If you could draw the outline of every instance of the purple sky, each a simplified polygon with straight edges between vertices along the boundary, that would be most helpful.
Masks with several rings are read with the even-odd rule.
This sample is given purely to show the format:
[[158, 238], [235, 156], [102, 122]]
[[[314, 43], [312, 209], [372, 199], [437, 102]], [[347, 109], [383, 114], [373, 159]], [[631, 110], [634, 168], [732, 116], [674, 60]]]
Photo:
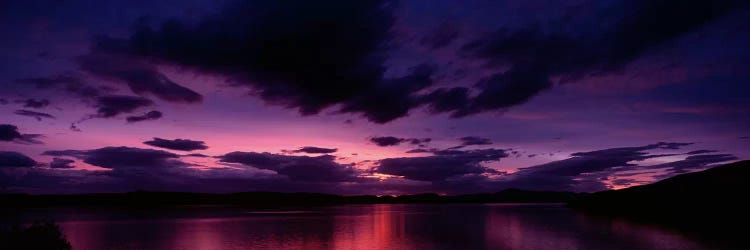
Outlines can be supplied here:
[[586, 1], [324, 1], [62, 1], [0, 1], [0, 125], [0, 191], [42, 193], [113, 192], [140, 190], [231, 192], [261, 190], [323, 192], [347, 194], [454, 193], [494, 192], [511, 187], [538, 190], [595, 191], [637, 185], [750, 157], [750, 48], [750, 6], [742, 1]]

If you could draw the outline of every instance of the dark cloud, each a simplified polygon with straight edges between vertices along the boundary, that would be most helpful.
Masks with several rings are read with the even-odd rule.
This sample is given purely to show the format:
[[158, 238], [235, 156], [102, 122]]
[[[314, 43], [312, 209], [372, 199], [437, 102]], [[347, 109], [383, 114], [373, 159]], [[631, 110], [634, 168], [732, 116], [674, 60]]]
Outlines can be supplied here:
[[99, 77], [116, 82], [123, 82], [129, 87], [131, 91], [139, 95], [148, 94], [152, 95], [160, 99], [171, 102], [194, 103], [202, 101], [202, 96], [194, 91], [180, 85], [174, 82], [158, 71], [155, 66], [127, 56], [114, 55], [103, 53], [95, 52], [90, 54], [78, 57], [78, 63], [82, 70]]
[[585, 152], [573, 153], [570, 158], [521, 169], [517, 172], [512, 174], [503, 185], [516, 188], [538, 190], [562, 190], [587, 192], [604, 190], [608, 187], [599, 179], [618, 171], [633, 170], [640, 169], [634, 162], [641, 161], [652, 158], [674, 155], [675, 154], [652, 154], [646, 151], [653, 150], [676, 150], [693, 143], [673, 143], [661, 142], [643, 146], [614, 148]]
[[186, 156], [192, 157], [207, 158], [211, 156], [209, 156], [204, 154], [196, 153], [193, 153], [185, 155]]
[[[368, 182], [354, 184], [348, 183], [305, 181], [295, 181], [284, 175], [280, 175], [268, 170], [261, 170], [250, 167], [205, 168], [201, 169], [190, 167], [186, 164], [170, 158], [171, 163], [138, 167], [124, 167], [118, 166], [110, 170], [102, 170], [39, 168], [6, 168], [0, 172], [0, 186], [3, 190], [11, 192], [36, 193], [90, 193], [92, 189], [98, 192], [127, 192], [137, 190], [194, 192], [215, 192], [219, 193], [274, 190], [284, 192], [358, 193], [362, 191], [356, 185], [364, 185]], [[125, 155], [135, 156], [130, 152], [120, 152]]]
[[[0, 171], [0, 186], [5, 190], [36, 192], [43, 189], [47, 192], [90, 192], [94, 190], [101, 192], [125, 192], [139, 189], [173, 191], [232, 192], [260, 190], [270, 190], [292, 192], [355, 192], [357, 191], [341, 189], [347, 185], [361, 185], [369, 181], [358, 177], [360, 172], [351, 165], [337, 164], [334, 156], [328, 155], [316, 157], [282, 155], [269, 153], [235, 152], [215, 158], [222, 161], [226, 167], [220, 168], [203, 168], [181, 161], [182, 156], [165, 151], [127, 147], [106, 147], [92, 150], [69, 150], [47, 151], [44, 155], [68, 158], [65, 163], [74, 158], [95, 166], [111, 169], [111, 170], [96, 170], [76, 169], [63, 171], [55, 168], [30, 168], [26, 171]], [[33, 166], [34, 163], [16, 164], [14, 159], [12, 166]], [[199, 154], [195, 157], [206, 157]]]
[[618, 186], [629, 186], [635, 184], [643, 184], [643, 182], [641, 181], [636, 180], [636, 179], [625, 178], [623, 179], [616, 179], [612, 181], [612, 184]]
[[508, 156], [505, 150], [499, 149], [482, 149], [476, 150], [459, 151], [457, 150], [449, 151], [435, 151], [433, 156], [415, 157], [388, 158], [379, 160], [376, 169], [378, 173], [401, 176], [408, 179], [423, 181], [444, 181], [450, 178], [473, 174], [499, 174], [499, 172], [491, 168], [486, 167], [480, 164], [486, 162], [497, 161]]
[[20, 153], [16, 152], [4, 151], [0, 151], [0, 167], [33, 167], [37, 165], [37, 162], [30, 158]]
[[37, 139], [43, 136], [39, 134], [22, 134], [18, 131], [18, 127], [14, 125], [8, 124], [0, 124], [0, 141], [12, 141], [17, 143], [26, 144], [42, 144], [42, 142]]
[[673, 162], [642, 167], [646, 169], [659, 169], [667, 172], [666, 173], [657, 177], [658, 179], [667, 178], [679, 174], [687, 173], [689, 172], [706, 169], [709, 165], [724, 162], [738, 160], [738, 158], [730, 154], [711, 154], [709, 155], [691, 155], [682, 160]]
[[50, 162], [49, 166], [52, 168], [66, 169], [73, 168], [75, 167], [69, 164], [75, 163], [74, 162], [74, 160], [67, 159], [63, 158], [54, 157], [52, 162]]
[[594, 151], [573, 153], [572, 156], [577, 157], [584, 157], [606, 159], [630, 159], [630, 161], [639, 160], [643, 160], [657, 156], [663, 156], [661, 155], [652, 155], [643, 151], [658, 149], [667, 149], [674, 150], [694, 144], [692, 143], [682, 143], [660, 142], [658, 143], [637, 147], [631, 147], [613, 148]]
[[[40, 168], [48, 170], [27, 173], [19, 178], [23, 178], [20, 182], [15, 181], [9, 185], [31, 186], [43, 186], [55, 193], [61, 190], [83, 190], [88, 193], [92, 190], [114, 192], [123, 192], [141, 189], [170, 191], [201, 190], [211, 190], [206, 187], [195, 187], [208, 184], [221, 186], [219, 181], [214, 183], [210, 180], [221, 179], [225, 181], [232, 181], [235, 177], [246, 181], [251, 174], [221, 168], [205, 171], [193, 168], [192, 164], [181, 161], [179, 155], [164, 151], [158, 150], [128, 147], [105, 147], [91, 150], [69, 150], [47, 151], [42, 154], [57, 157], [72, 157], [94, 166], [110, 169], [111, 170], [87, 170], [83, 169], [62, 171], [54, 168]], [[59, 186], [49, 184], [59, 183]]]
[[666, 149], [670, 149], [674, 150], [679, 149], [683, 147], [695, 144], [696, 143], [680, 143], [664, 142], [660, 142], [656, 144], [655, 145], [659, 148]]
[[412, 145], [418, 145], [421, 147], [426, 147], [426, 144], [432, 141], [432, 138], [402, 138], [391, 136], [376, 136], [369, 138], [369, 141], [379, 146], [385, 147], [390, 146], [395, 146], [405, 142], [407, 142]]
[[414, 149], [406, 151], [406, 153], [428, 153], [432, 152], [432, 150], [424, 149], [420, 148], [418, 149]]
[[158, 150], [127, 147], [106, 147], [102, 148], [89, 150], [75, 150], [47, 151], [43, 153], [44, 155], [55, 156], [65, 156], [72, 157], [83, 160], [83, 162], [96, 166], [105, 168], [116, 169], [145, 168], [153, 168], [176, 167], [185, 166], [186, 164], [176, 160], [179, 155], [164, 151]]
[[[696, 116], [710, 116], [714, 119], [723, 116], [750, 116], [750, 102], [743, 93], [750, 91], [750, 86], [742, 84], [750, 80], [750, 76], [744, 75], [725, 75], [717, 74], [712, 76], [691, 78], [677, 84], [665, 84], [640, 93], [634, 101], [633, 107], [640, 111], [646, 112], [659, 113], [663, 115], [672, 115], [676, 114]], [[750, 55], [744, 57], [750, 58]], [[705, 119], [701, 117], [697, 119]]]
[[493, 153], [502, 151], [502, 152], [506, 154], [506, 157], [513, 152], [506, 149], [500, 150], [502, 149], [488, 149], [466, 150], [459, 150], [450, 148], [448, 149], [441, 149], [443, 150], [435, 149], [430, 151], [435, 155], [455, 155], [472, 154]]
[[46, 107], [46, 106], [50, 105], [50, 101], [46, 99], [40, 99], [38, 100], [31, 98], [24, 100], [21, 102], [24, 103], [24, 107], [29, 108], [37, 108], [37, 109]]
[[446, 21], [444, 22], [434, 30], [420, 40], [420, 44], [431, 49], [438, 49], [447, 46], [452, 43], [455, 39], [459, 37], [460, 32], [460, 28], [457, 23], [453, 22]]
[[703, 154], [719, 152], [715, 150], [694, 150], [696, 151], [691, 151], [685, 154], [692, 155]]
[[[403, 37], [402, 28], [394, 24], [403, 17], [394, 17], [395, 1], [384, 0], [311, 2], [302, 0], [278, 1], [232, 1], [222, 8], [194, 18], [156, 18], [158, 24], [142, 19], [134, 24], [132, 32], [122, 37], [97, 36], [88, 54], [75, 58], [82, 75], [66, 74], [44, 78], [20, 79], [16, 82], [33, 84], [41, 88], [63, 89], [84, 96], [99, 96], [101, 91], [86, 84], [81, 78], [95, 77], [126, 85], [134, 93], [171, 102], [200, 103], [202, 95], [168, 78], [160, 69], [164, 66], [211, 74], [225, 79], [230, 86], [243, 87], [269, 104], [297, 110], [304, 115], [317, 114], [330, 107], [337, 112], [354, 113], [376, 123], [386, 123], [405, 116], [418, 107], [426, 105], [431, 113], [449, 113], [454, 118], [490, 111], [501, 111], [526, 102], [541, 92], [558, 85], [588, 77], [618, 73], [632, 62], [662, 50], [672, 42], [726, 15], [746, 1], [661, 0], [657, 1], [607, 1], [601, 4], [585, 4], [589, 11], [581, 15], [575, 10], [564, 10], [550, 20], [535, 20], [538, 26], [514, 20], [487, 26], [502, 28], [473, 37], [475, 28], [463, 30], [462, 22], [474, 19], [440, 22], [427, 34], [420, 29], [410, 37]], [[461, 58], [445, 62], [443, 53], [402, 50], [403, 42], [412, 38], [426, 48], [458, 47]], [[478, 76], [474, 86], [438, 85], [445, 75], [470, 75]], [[469, 73], [470, 65], [484, 64], [484, 68]], [[536, 19], [537, 15], [519, 12], [518, 17]], [[457, 47], [457, 41], [469, 41]], [[446, 65], [432, 65], [443, 61]]]
[[139, 116], [129, 116], [126, 118], [127, 122], [131, 123], [143, 121], [160, 119], [162, 117], [162, 113], [159, 111], [151, 111]]
[[552, 87], [555, 83], [565, 83], [588, 76], [619, 72], [624, 66], [675, 39], [700, 28], [705, 24], [724, 16], [740, 5], [747, 4], [742, 1], [691, 1], [665, 0], [663, 1], [642, 1], [634, 2], [626, 1], [620, 6], [612, 8], [618, 12], [597, 16], [603, 20], [593, 20], [602, 26], [592, 29], [578, 29], [582, 34], [572, 33], [565, 29], [554, 29], [546, 30], [538, 26], [519, 28], [506, 27], [470, 42], [462, 47], [462, 51], [467, 57], [480, 59], [486, 62], [488, 66], [502, 68], [503, 70], [480, 80], [475, 86], [480, 92], [475, 96], [468, 96], [469, 88], [440, 89], [427, 96], [433, 112], [450, 112], [454, 118], [492, 110], [500, 110], [524, 103], [537, 94]]
[[489, 145], [493, 143], [490, 139], [473, 136], [465, 136], [467, 137], [462, 137], [458, 139], [462, 142], [463, 147], [464, 146], [477, 145]]
[[[380, 123], [385, 123], [401, 117], [407, 116], [409, 111], [413, 108], [420, 105], [422, 97], [415, 93], [426, 88], [433, 84], [432, 76], [435, 71], [435, 66], [424, 64], [413, 68], [410, 74], [401, 78], [384, 80], [381, 84], [366, 92], [352, 97], [352, 98], [344, 103], [341, 112], [347, 112], [360, 113], [371, 122]], [[383, 100], [389, 100], [384, 102]]]
[[[464, 87], [455, 87], [451, 88], [439, 88], [422, 97], [422, 102], [428, 104], [430, 112], [435, 113], [442, 113], [461, 110], [466, 110], [470, 100], [469, 93], [471, 89]], [[457, 117], [459, 114], [453, 114], [452, 117]]]
[[35, 118], [38, 122], [45, 118], [51, 119], [55, 119], [55, 116], [46, 113], [33, 111], [27, 110], [17, 110], [13, 112], [15, 113], [14, 114], [23, 116], [27, 116]]
[[358, 172], [352, 166], [340, 164], [335, 162], [335, 157], [331, 155], [324, 155], [315, 157], [303, 156], [295, 156], [266, 153], [248, 152], [232, 152], [219, 157], [222, 162], [233, 163], [238, 163], [255, 168], [262, 169], [272, 170], [281, 175], [287, 176], [290, 180], [310, 182], [339, 182], [356, 181]]
[[43, 142], [38, 139], [44, 137], [43, 135], [39, 134], [22, 134], [21, 138], [14, 140], [16, 142], [22, 144], [44, 144]]
[[139, 108], [144, 107], [151, 106], [154, 104], [151, 100], [144, 98], [135, 96], [113, 95], [108, 96], [104, 96], [98, 97], [96, 102], [97, 114], [95, 117], [108, 118], [116, 116], [123, 113], [130, 113], [134, 111]]
[[[10, 173], [0, 170], [0, 186], [14, 190], [51, 190], [55, 192], [89, 192], [94, 189], [121, 192], [137, 189], [224, 192], [259, 190], [353, 193], [379, 193], [383, 190], [396, 190], [407, 193], [426, 192], [466, 193], [489, 192], [515, 187], [545, 190], [595, 191], [607, 188], [609, 184], [622, 186], [642, 183], [634, 179], [625, 177], [635, 175], [632, 170], [676, 173], [680, 170], [689, 171], [707, 168], [714, 163], [736, 159], [730, 155], [694, 155], [677, 162], [648, 166], [638, 166], [632, 162], [664, 156], [645, 152], [651, 150], [672, 150], [680, 144], [658, 143], [644, 146], [616, 148], [576, 153], [572, 158], [522, 169], [512, 174], [503, 173], [482, 165], [507, 157], [507, 150], [495, 149], [463, 150], [434, 150], [431, 156], [380, 159], [370, 172], [402, 176], [404, 178], [392, 178], [379, 182], [373, 182], [359, 176], [369, 172], [356, 170], [352, 165], [336, 163], [333, 155], [313, 157], [250, 152], [233, 152], [215, 158], [226, 164], [226, 168], [197, 169], [179, 159], [180, 155], [158, 150], [123, 147], [109, 147], [91, 150], [76, 150], [46, 151], [45, 155], [55, 156], [49, 168], [28, 168], [40, 165], [31, 159], [15, 152], [0, 152], [0, 166], [28, 167], [27, 171]], [[60, 171], [55, 166], [69, 168], [72, 160], [57, 157], [73, 157], [92, 165], [112, 169], [111, 171], [72, 170]]]
[[29, 78], [19, 79], [15, 81], [21, 84], [32, 85], [38, 89], [54, 89], [64, 91], [73, 95], [76, 97], [85, 99], [87, 100], [99, 96], [101, 92], [101, 89], [90, 85], [79, 76], [74, 74], [63, 74], [47, 77]]
[[204, 141], [198, 141], [186, 139], [177, 139], [171, 140], [154, 137], [153, 140], [143, 142], [144, 144], [152, 146], [157, 147], [175, 150], [186, 151], [201, 150], [209, 148], [206, 146]]
[[407, 140], [408, 139], [389, 136], [382, 136], [378, 137], [373, 137], [369, 138], [369, 140], [379, 146], [385, 147], [388, 146], [394, 146], [399, 144]]
[[247, 87], [267, 103], [297, 109], [301, 115], [317, 114], [326, 108], [341, 104], [339, 112], [359, 113], [372, 122], [383, 123], [408, 115], [409, 110], [421, 104], [417, 92], [431, 85], [435, 68], [426, 64], [417, 66], [403, 76], [386, 77], [386, 53], [392, 42], [393, 10], [395, 3], [379, 0], [314, 2], [299, 0], [281, 1], [234, 1], [215, 14], [196, 22], [188, 22], [172, 19], [154, 27], [145, 23], [138, 24], [135, 32], [128, 39], [102, 38], [97, 40], [90, 54], [79, 58], [83, 69], [96, 75], [125, 79], [137, 93], [139, 89], [131, 84], [143, 82], [158, 82], [147, 86], [176, 85], [156, 73], [139, 73], [141, 80], [128, 80], [133, 73], [120, 65], [136, 65], [138, 71], [145, 71], [148, 62], [172, 64], [199, 71], [225, 76], [233, 85]]
[[410, 138], [412, 139], [408, 139], [410, 144], [415, 145], [423, 145], [432, 141], [432, 139], [430, 138]]
[[8, 101], [6, 99], [2, 98], [0, 98], [0, 105], [4, 105], [8, 104]]
[[[476, 85], [480, 90], [479, 94], [472, 98], [470, 103], [461, 104], [457, 106], [464, 108], [460, 110], [456, 110], [452, 113], [452, 117], [461, 117], [486, 111], [499, 110], [524, 103], [537, 93], [549, 88], [553, 85], [532, 67], [524, 68], [520, 66], [509, 71], [495, 74], [480, 80]], [[463, 100], [469, 98], [459, 98]]]
[[338, 149], [334, 148], [326, 148], [310, 146], [306, 146], [295, 150], [284, 150], [285, 152], [292, 153], [299, 153], [320, 154], [327, 154], [334, 153], [338, 151]]

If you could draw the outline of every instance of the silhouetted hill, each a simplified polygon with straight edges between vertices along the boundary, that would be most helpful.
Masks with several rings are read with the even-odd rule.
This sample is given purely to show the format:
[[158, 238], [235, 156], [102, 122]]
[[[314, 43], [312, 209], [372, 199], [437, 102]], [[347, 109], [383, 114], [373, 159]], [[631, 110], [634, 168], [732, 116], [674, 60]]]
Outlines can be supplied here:
[[0, 203], [6, 206], [17, 207], [77, 206], [112, 206], [121, 207], [144, 206], [175, 206], [198, 205], [229, 205], [263, 207], [319, 205], [354, 204], [399, 203], [496, 203], [503, 202], [508, 203], [523, 202], [546, 203], [563, 203], [579, 196], [575, 193], [528, 191], [510, 189], [495, 193], [448, 196], [443, 196], [436, 194], [423, 194], [392, 196], [376, 196], [372, 195], [346, 196], [312, 193], [249, 192], [225, 194], [162, 192], [152, 192], [142, 191], [125, 193], [54, 195], [0, 194]]
[[35, 222], [28, 226], [24, 227], [16, 225], [9, 228], [0, 228], [0, 248], [5, 249], [54, 250], [71, 250], [71, 245], [62, 233], [58, 226], [52, 223], [47, 223]]
[[750, 161], [741, 161], [706, 170], [677, 176], [651, 184], [619, 190], [594, 193], [575, 200], [569, 203], [571, 207], [594, 214], [623, 217], [645, 222], [655, 223], [662, 225], [675, 226], [679, 229], [699, 234], [740, 239], [746, 230], [749, 220], [750, 206], [748, 202], [750, 195]]

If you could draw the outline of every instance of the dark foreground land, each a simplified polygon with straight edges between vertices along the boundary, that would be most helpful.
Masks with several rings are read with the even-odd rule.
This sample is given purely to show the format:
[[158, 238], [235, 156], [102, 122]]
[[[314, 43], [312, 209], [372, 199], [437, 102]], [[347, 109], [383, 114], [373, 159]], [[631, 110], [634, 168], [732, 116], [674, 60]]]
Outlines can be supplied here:
[[676, 176], [656, 183], [619, 190], [599, 192], [583, 196], [570, 202], [569, 207], [595, 215], [621, 217], [635, 221], [675, 228], [698, 237], [705, 237], [722, 241], [733, 241], [744, 246], [750, 247], [750, 241], [747, 228], [750, 224], [750, 161], [741, 161], [702, 171]]
[[6, 227], [0, 227], [0, 245], [4, 249], [18, 249], [41, 250], [69, 250], [72, 248], [70, 243], [65, 238], [57, 225], [49, 222], [36, 222], [28, 226], [13, 225]]

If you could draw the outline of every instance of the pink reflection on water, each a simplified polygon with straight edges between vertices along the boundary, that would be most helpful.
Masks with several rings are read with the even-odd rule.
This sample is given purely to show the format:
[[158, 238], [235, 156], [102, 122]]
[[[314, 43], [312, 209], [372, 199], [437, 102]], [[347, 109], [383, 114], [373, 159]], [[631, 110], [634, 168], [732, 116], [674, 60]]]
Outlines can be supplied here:
[[647, 227], [617, 220], [601, 220], [577, 214], [561, 206], [517, 204], [487, 205], [431, 205], [382, 204], [272, 211], [264, 211], [220, 208], [185, 212], [178, 210], [129, 212], [124, 210], [101, 213], [105, 217], [97, 219], [84, 213], [63, 217], [58, 223], [68, 239], [76, 250], [101, 249], [341, 249], [576, 249], [705, 249], [706, 247], [681, 235], [657, 228]]
[[401, 211], [403, 207], [399, 205], [383, 204], [369, 206], [361, 206], [365, 209], [369, 210], [367, 213], [359, 215], [342, 215], [336, 217], [336, 229], [333, 236], [333, 247], [336, 249], [416, 249], [415, 244], [408, 239], [406, 235], [406, 226], [404, 215]]
[[[572, 237], [568, 237], [566, 233], [542, 226], [537, 226], [527, 223], [522, 217], [517, 214], [504, 212], [501, 210], [492, 210], [487, 214], [485, 228], [486, 244], [493, 249], [507, 249], [511, 250], [520, 249], [579, 249], [580, 247]], [[514, 204], [502, 204], [497, 206], [514, 206]]]

